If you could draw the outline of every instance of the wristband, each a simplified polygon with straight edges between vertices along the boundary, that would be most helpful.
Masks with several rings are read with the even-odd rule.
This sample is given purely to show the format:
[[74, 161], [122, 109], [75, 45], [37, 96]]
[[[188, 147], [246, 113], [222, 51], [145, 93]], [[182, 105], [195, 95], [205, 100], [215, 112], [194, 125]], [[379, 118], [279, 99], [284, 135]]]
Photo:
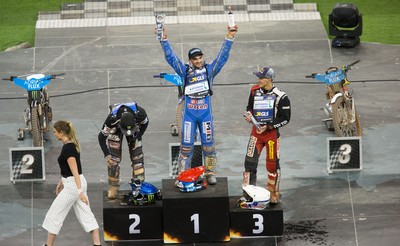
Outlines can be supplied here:
[[84, 192], [83, 191], [82, 189], [78, 189], [78, 193], [80, 194]]

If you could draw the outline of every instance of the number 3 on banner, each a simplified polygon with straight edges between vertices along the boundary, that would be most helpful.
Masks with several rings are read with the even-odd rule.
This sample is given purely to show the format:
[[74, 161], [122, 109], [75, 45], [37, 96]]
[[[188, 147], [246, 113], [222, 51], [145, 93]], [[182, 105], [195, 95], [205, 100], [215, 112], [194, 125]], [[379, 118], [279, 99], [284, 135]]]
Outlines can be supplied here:
[[32, 174], [33, 172], [33, 168], [32, 170], [31, 166], [34, 162], [34, 158], [33, 155], [29, 154], [27, 154], [23, 156], [21, 162], [22, 160], [23, 165], [20, 172], [22, 174]]
[[338, 159], [338, 161], [342, 164], [347, 164], [350, 160], [350, 154], [352, 150], [352, 147], [348, 144], [344, 144], [340, 146], [340, 150], [342, 151]]

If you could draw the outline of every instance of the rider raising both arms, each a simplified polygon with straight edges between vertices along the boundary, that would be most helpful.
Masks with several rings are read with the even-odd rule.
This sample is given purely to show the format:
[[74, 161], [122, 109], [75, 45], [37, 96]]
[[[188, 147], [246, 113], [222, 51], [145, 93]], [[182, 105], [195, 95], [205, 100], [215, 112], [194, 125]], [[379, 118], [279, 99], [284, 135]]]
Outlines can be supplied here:
[[205, 175], [209, 184], [215, 184], [217, 181], [215, 177], [216, 171], [216, 156], [213, 119], [211, 103], [212, 87], [215, 77], [221, 70], [229, 58], [229, 53], [232, 46], [234, 37], [237, 31], [237, 27], [229, 29], [221, 48], [216, 58], [210, 63], [205, 62], [203, 58], [203, 52], [198, 48], [189, 49], [188, 56], [189, 62], [184, 64], [173, 51], [167, 38], [165, 30], [163, 36], [160, 42], [165, 55], [165, 59], [169, 64], [182, 79], [183, 83], [183, 92], [185, 96], [185, 103], [182, 122], [181, 133], [181, 143], [178, 163], [179, 173], [191, 168], [191, 164], [194, 148], [194, 143], [197, 127], [201, 135], [202, 151], [205, 161]]

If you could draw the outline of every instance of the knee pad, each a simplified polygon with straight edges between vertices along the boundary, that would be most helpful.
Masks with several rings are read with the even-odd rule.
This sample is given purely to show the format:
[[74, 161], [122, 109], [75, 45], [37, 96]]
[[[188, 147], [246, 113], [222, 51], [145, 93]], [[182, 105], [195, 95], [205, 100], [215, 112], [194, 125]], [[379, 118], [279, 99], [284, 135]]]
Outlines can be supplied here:
[[145, 171], [143, 163], [139, 163], [135, 164], [132, 164], [132, 178], [134, 179], [138, 179], [142, 182], [144, 181], [145, 177]]
[[118, 157], [120, 158], [122, 153], [121, 144], [122, 140], [121, 139], [118, 135], [114, 134], [109, 134], [107, 138], [107, 144], [111, 155], [114, 156]]
[[193, 148], [190, 146], [182, 146], [181, 144], [180, 149], [180, 154], [183, 156], [191, 156], [189, 155], [193, 154]]

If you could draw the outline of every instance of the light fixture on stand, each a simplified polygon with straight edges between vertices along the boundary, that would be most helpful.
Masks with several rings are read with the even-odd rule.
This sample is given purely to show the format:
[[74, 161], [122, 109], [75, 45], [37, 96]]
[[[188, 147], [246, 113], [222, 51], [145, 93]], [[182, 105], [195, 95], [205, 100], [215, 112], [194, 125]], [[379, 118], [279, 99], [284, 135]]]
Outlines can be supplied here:
[[346, 47], [351, 48], [357, 46], [360, 42], [360, 37], [362, 34], [362, 15], [354, 4], [350, 3], [337, 3], [334, 7], [329, 15], [329, 35], [336, 37], [332, 41], [332, 47]]

